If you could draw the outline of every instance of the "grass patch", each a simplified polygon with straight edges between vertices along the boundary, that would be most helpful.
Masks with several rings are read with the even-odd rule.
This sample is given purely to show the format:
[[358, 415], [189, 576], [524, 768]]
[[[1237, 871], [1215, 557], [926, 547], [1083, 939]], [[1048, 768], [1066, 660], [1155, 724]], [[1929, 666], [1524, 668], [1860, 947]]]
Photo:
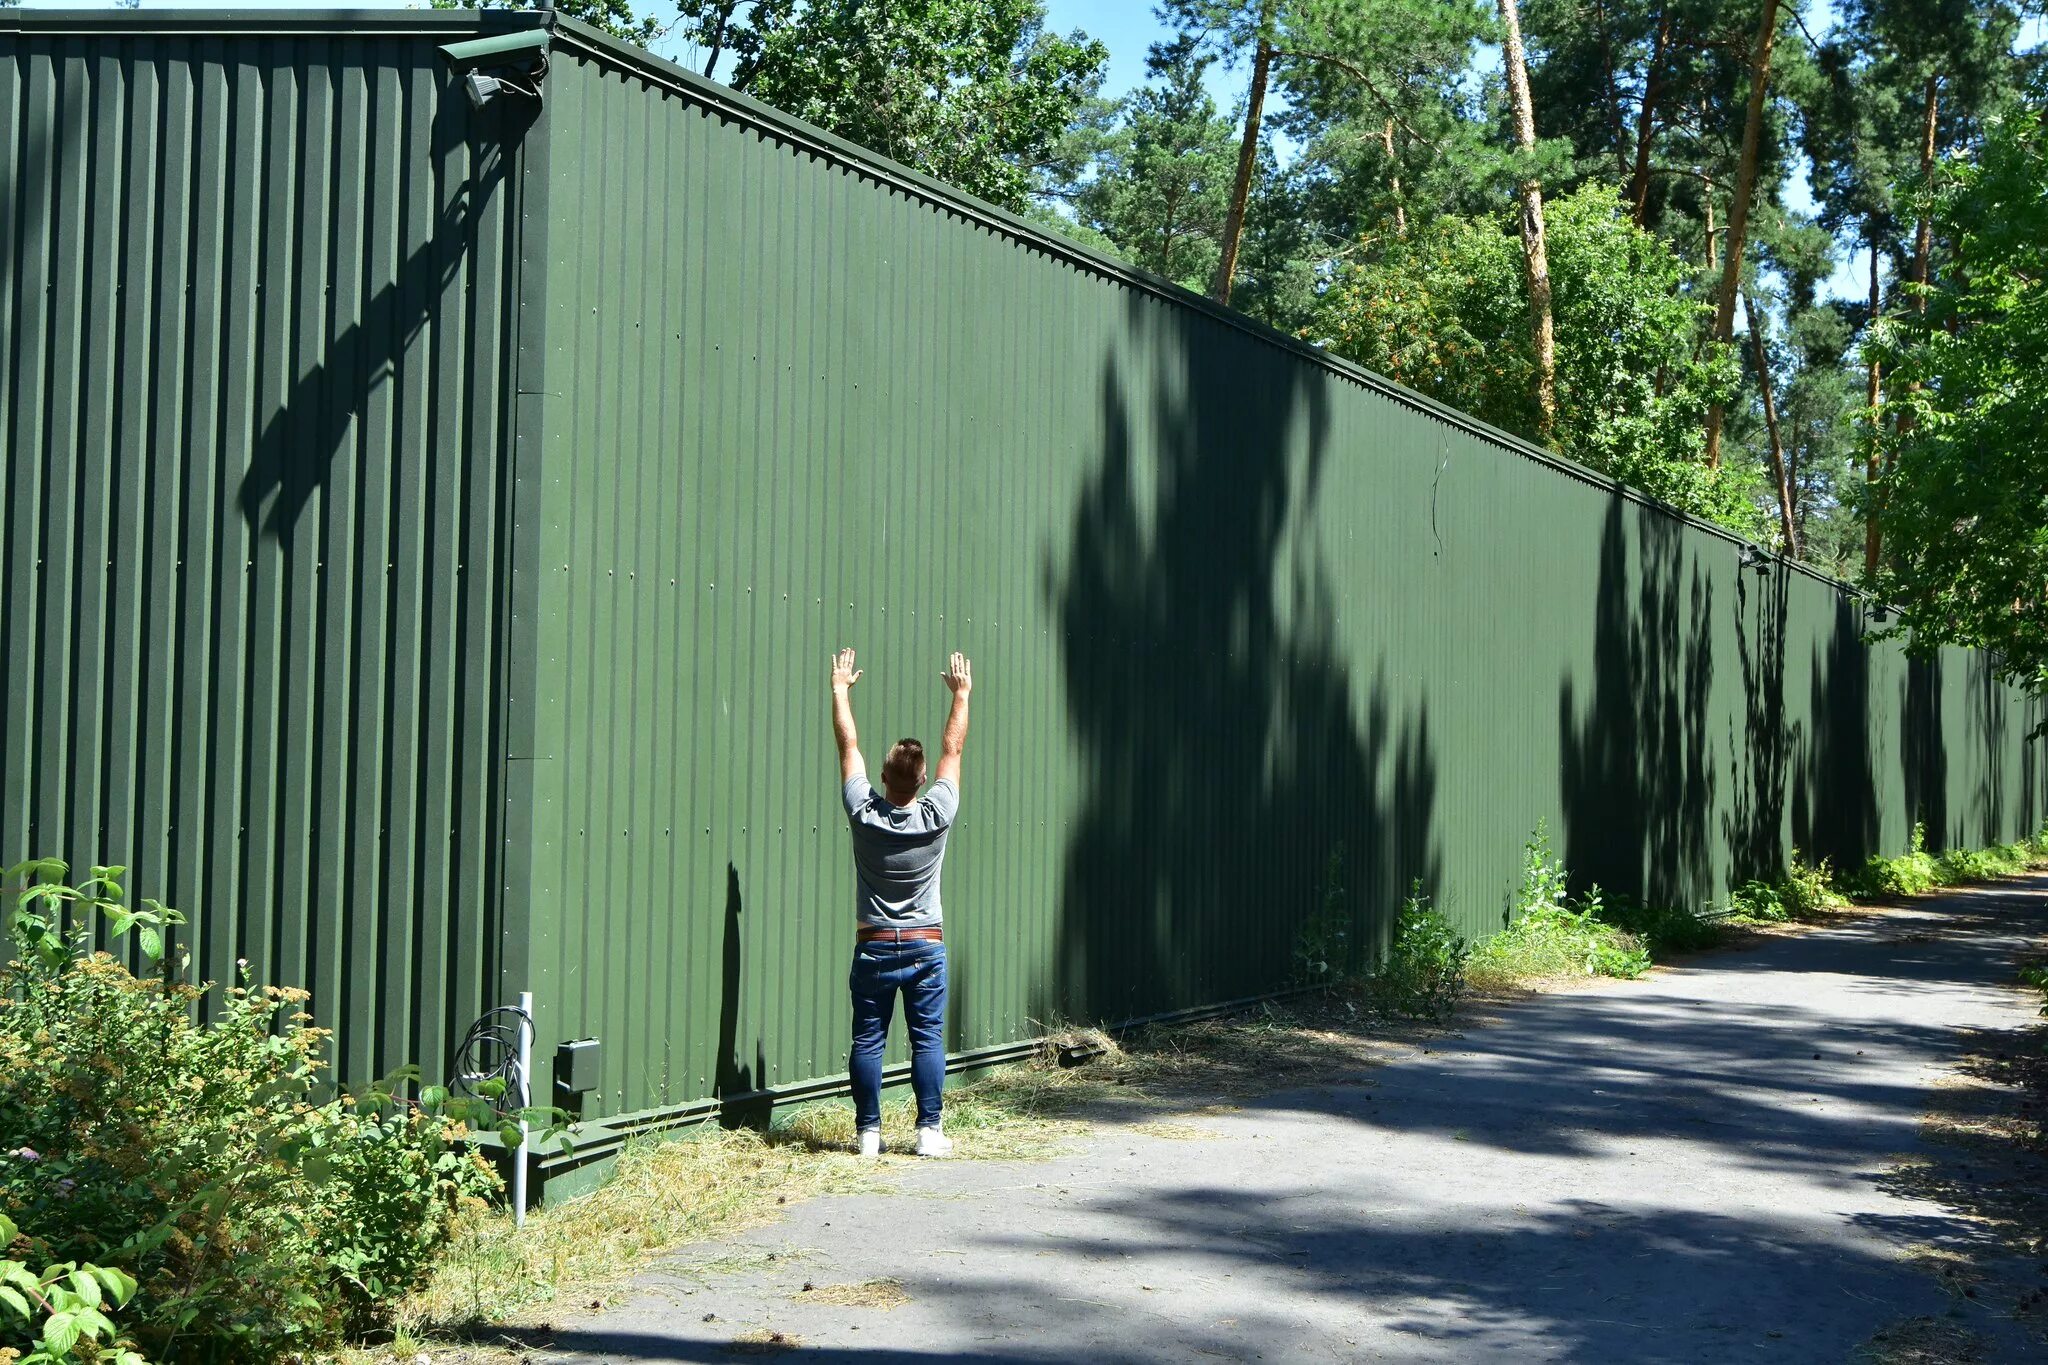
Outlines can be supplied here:
[[802, 1292], [794, 1297], [797, 1301], [841, 1307], [873, 1308], [888, 1311], [909, 1303], [911, 1298], [899, 1281], [892, 1279], [878, 1279], [861, 1283], [816, 1286], [806, 1283]]
[[1978, 1332], [1950, 1318], [1920, 1316], [1900, 1320], [1875, 1333], [1851, 1358], [1860, 1365], [1971, 1365], [1984, 1359], [1987, 1343]]
[[1163, 1121], [1146, 1121], [1131, 1125], [1131, 1131], [1145, 1135], [1168, 1140], [1183, 1141], [1195, 1141], [1217, 1139], [1224, 1136], [1214, 1130], [1193, 1125]]
[[726, 1349], [729, 1354], [737, 1356], [776, 1355], [800, 1350], [803, 1344], [798, 1337], [785, 1332], [766, 1329], [758, 1329], [735, 1336]]

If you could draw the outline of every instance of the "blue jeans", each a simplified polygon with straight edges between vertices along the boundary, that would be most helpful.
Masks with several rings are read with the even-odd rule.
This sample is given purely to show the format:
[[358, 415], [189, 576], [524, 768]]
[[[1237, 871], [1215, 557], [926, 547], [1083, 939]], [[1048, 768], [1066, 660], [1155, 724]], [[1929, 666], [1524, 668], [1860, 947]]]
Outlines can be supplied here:
[[849, 978], [853, 1015], [853, 1036], [849, 1066], [857, 1129], [879, 1128], [881, 1121], [882, 1058], [899, 991], [903, 997], [906, 1026], [912, 1049], [912, 1080], [917, 1102], [919, 1126], [936, 1126], [940, 1121], [945, 1070], [944, 1027], [947, 982], [945, 945], [936, 941], [888, 942], [858, 943]]

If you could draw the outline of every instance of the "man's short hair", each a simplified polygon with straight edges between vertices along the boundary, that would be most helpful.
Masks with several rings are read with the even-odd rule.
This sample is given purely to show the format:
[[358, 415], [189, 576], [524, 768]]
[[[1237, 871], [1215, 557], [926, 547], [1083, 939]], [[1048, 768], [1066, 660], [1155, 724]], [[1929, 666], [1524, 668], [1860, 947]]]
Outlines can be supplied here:
[[926, 778], [926, 759], [922, 743], [914, 738], [903, 738], [894, 745], [883, 763], [882, 772], [885, 787], [897, 790], [922, 786]]

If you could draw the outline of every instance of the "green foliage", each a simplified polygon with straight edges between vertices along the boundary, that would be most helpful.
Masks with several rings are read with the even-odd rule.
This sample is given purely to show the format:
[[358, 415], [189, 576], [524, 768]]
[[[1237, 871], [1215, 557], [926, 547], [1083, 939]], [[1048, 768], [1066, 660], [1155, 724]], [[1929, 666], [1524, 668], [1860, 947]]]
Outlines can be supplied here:
[[1236, 138], [1229, 120], [1219, 115], [1203, 81], [1211, 61], [1183, 42], [1155, 48], [1150, 65], [1158, 83], [1129, 93], [1115, 108], [1115, 127], [1102, 138], [1089, 159], [1089, 178], [1076, 188], [1072, 201], [1077, 221], [1134, 264], [1195, 290], [1205, 289], [1215, 269], [1236, 164]]
[[[1740, 476], [1709, 471], [1700, 460], [1705, 412], [1716, 396], [1725, 396], [1739, 371], [1733, 356], [1695, 347], [1706, 311], [1682, 290], [1685, 269], [1664, 243], [1630, 223], [1613, 189], [1592, 186], [1546, 205], [1555, 316], [1559, 411], [1556, 440], [1562, 452], [1666, 501], [1749, 534], [1758, 530], [1758, 516]], [[1326, 297], [1315, 329], [1337, 352], [1509, 430], [1532, 438], [1538, 427], [1523, 264], [1510, 214], [1443, 218], [1340, 271]]]
[[544, 5], [541, 0], [431, 0], [431, 7], [438, 9], [522, 9], [551, 8], [563, 15], [589, 24], [613, 36], [645, 47], [650, 45], [664, 33], [663, 27], [654, 17], [637, 15], [631, 0], [546, 0]]
[[[320, 1103], [317, 1088], [325, 1036], [301, 1010], [305, 991], [240, 983], [222, 993], [183, 981], [164, 957], [163, 931], [183, 921], [163, 907], [127, 908], [117, 868], [99, 868], [76, 888], [62, 884], [63, 863], [41, 859], [6, 870], [5, 880], [18, 888], [7, 926], [16, 957], [0, 975], [0, 1129], [15, 1148], [0, 1156], [0, 1211], [17, 1225], [31, 1261], [117, 1268], [140, 1286], [126, 1305], [128, 1332], [153, 1359], [257, 1362], [310, 1352], [375, 1324], [391, 1297], [422, 1282], [459, 1206], [492, 1192], [496, 1179], [479, 1157], [459, 1150], [460, 1122], [395, 1102], [385, 1087]], [[95, 925], [114, 934], [133, 930], [152, 969], [141, 976], [89, 943]], [[0, 1323], [0, 1348], [28, 1345]]]
[[2027, 104], [2005, 113], [1979, 151], [1944, 168], [1950, 185], [1930, 201], [1934, 235], [1949, 244], [1954, 261], [1925, 297], [1925, 316], [1902, 315], [1880, 330], [1880, 353], [1893, 369], [1888, 409], [1906, 430], [1880, 492], [1889, 557], [1879, 591], [1903, 610], [1893, 633], [1906, 633], [1917, 645], [1952, 644], [1988, 649], [2004, 674], [2038, 689], [2048, 685], [2048, 133], [2039, 102], [2048, 95], [2046, 80]]
[[1552, 852], [1545, 827], [1541, 823], [1525, 846], [1524, 868], [1506, 928], [1476, 944], [1470, 962], [1471, 975], [1484, 981], [1511, 984], [1520, 979], [1602, 975], [1630, 979], [1641, 976], [1651, 965], [1649, 952], [1628, 932], [1605, 920], [1603, 895], [1597, 885], [1575, 906], [1568, 896], [1568, 871]]
[[[12, 1360], [21, 1365], [67, 1365], [78, 1360], [99, 1365], [147, 1365], [143, 1358], [121, 1334], [107, 1312], [125, 1306], [136, 1293], [136, 1280], [118, 1269], [73, 1262], [53, 1264], [37, 1274], [22, 1262], [0, 1257], [0, 1323], [25, 1327], [33, 1344], [24, 1356], [12, 1348], [0, 1347], [0, 1361]], [[5, 1251], [19, 1238], [19, 1228], [5, 1215], [0, 1213], [0, 1253]], [[20, 1150], [5, 1156], [20, 1160]]]
[[2022, 843], [1998, 845], [1980, 849], [1956, 849], [1943, 853], [1934, 859], [1934, 876], [1937, 884], [1945, 886], [1984, 881], [2017, 874], [2027, 870], [2031, 862], [2031, 850]]
[[1326, 867], [1323, 902], [1298, 932], [1294, 955], [1297, 982], [1307, 985], [1336, 986], [1349, 976], [1354, 966], [1354, 940], [1345, 879], [1343, 846], [1339, 844], [1333, 847]]
[[1925, 850], [1926, 836], [1924, 826], [1916, 823], [1908, 852], [1897, 857], [1872, 855], [1858, 872], [1844, 879], [1844, 889], [1857, 898], [1878, 898], [1921, 894], [1940, 884], [1935, 861]]
[[1364, 1001], [1377, 1014], [1441, 1022], [1454, 1014], [1466, 991], [1466, 966], [1471, 952], [1470, 945], [1432, 904], [1418, 880], [1414, 885], [1397, 921], [1387, 955], [1371, 970], [1364, 983]]
[[2044, 1016], [2048, 1016], [2048, 963], [2033, 963], [2022, 966], [2019, 972], [2021, 982], [2041, 992], [2044, 1001], [2039, 1012]]
[[1730, 896], [1732, 918], [1742, 921], [1765, 923], [1781, 923], [1795, 918], [1796, 913], [1779, 883], [1750, 880], [1734, 890]]
[[1736, 889], [1730, 896], [1730, 914], [1735, 920], [1768, 923], [1812, 919], [1827, 911], [1847, 906], [1847, 899], [1835, 889], [1832, 869], [1825, 858], [1816, 865], [1807, 865], [1795, 848], [1785, 872], [1778, 880], [1768, 882], [1753, 880]]
[[710, 54], [704, 73], [807, 121], [1006, 208], [1023, 210], [1034, 186], [1033, 167], [1048, 157], [1099, 85], [1108, 51], [1081, 31], [1064, 36], [1046, 32], [1040, 0], [808, 0], [767, 0], [742, 6], [729, 0], [686, 0], [678, 7], [677, 36]]
[[1723, 928], [1718, 920], [1698, 912], [1677, 907], [1647, 903], [1626, 896], [1610, 896], [1603, 899], [1598, 912], [1602, 920], [1631, 936], [1655, 959], [1668, 953], [1696, 951], [1714, 946], [1724, 938]]

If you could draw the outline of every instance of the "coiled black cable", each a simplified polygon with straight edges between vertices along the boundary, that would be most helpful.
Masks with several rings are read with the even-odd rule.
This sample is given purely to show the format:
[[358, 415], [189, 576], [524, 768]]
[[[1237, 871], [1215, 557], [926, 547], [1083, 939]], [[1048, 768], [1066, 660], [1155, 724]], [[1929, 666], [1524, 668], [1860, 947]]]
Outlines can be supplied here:
[[[529, 1078], [521, 1072], [520, 1059], [521, 1030], [532, 1030], [533, 1019], [518, 1006], [498, 1006], [487, 1011], [472, 1024], [455, 1049], [448, 1069], [450, 1091], [486, 1101], [502, 1114], [531, 1103]], [[505, 1082], [503, 1092], [496, 1098], [483, 1093], [483, 1087], [495, 1079]]]

